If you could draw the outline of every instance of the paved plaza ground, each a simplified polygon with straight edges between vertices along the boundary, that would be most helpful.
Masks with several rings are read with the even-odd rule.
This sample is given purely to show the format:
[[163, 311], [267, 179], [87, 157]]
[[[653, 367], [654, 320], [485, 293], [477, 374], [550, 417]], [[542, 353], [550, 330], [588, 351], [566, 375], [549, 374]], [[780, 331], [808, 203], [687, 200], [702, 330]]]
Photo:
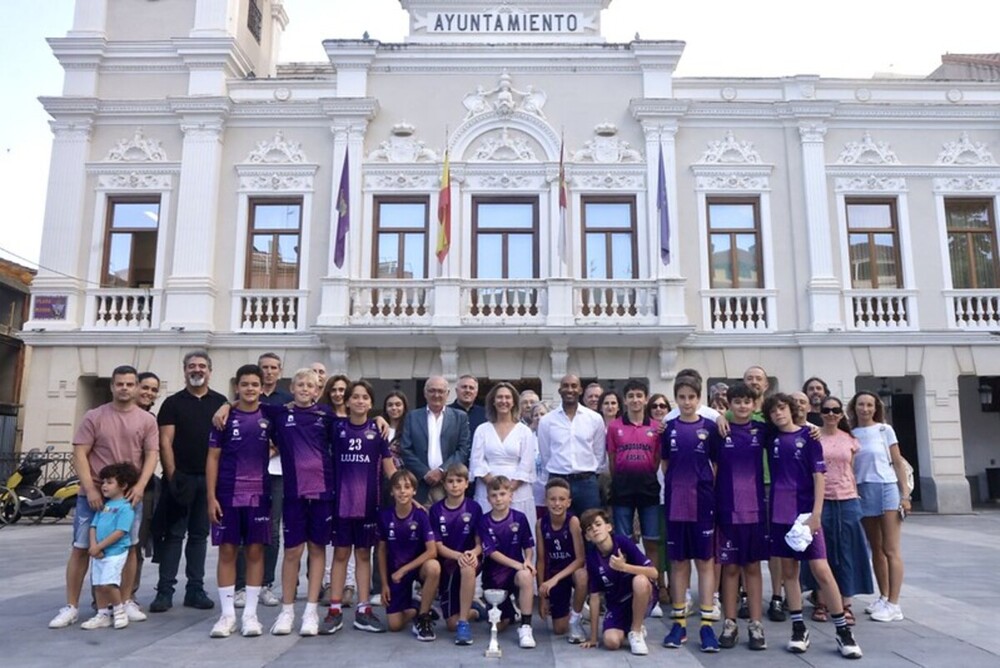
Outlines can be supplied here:
[[[64, 602], [64, 563], [71, 531], [66, 521], [53, 525], [13, 525], [0, 532], [0, 665], [11, 666], [159, 666], [295, 666], [339, 664], [353, 666], [479, 666], [491, 664], [482, 657], [488, 637], [487, 624], [474, 624], [475, 645], [457, 648], [439, 626], [437, 642], [420, 644], [408, 633], [374, 635], [347, 628], [332, 637], [300, 638], [296, 636], [211, 640], [207, 635], [218, 613], [182, 608], [179, 595], [173, 609], [122, 630], [83, 631], [77, 626], [62, 630], [49, 630], [46, 624]], [[875, 623], [860, 614], [855, 634], [865, 654], [863, 661], [882, 668], [923, 666], [973, 668], [1000, 665], [1000, 640], [995, 607], [1000, 599], [1000, 510], [986, 508], [972, 515], [946, 516], [917, 514], [908, 518], [904, 530], [906, 579], [901, 603], [907, 620], [890, 624]], [[745, 627], [741, 624], [741, 646], [712, 656], [699, 653], [696, 633], [685, 649], [667, 650], [658, 645], [666, 630], [663, 620], [648, 620], [650, 655], [633, 658], [625, 651], [583, 650], [551, 635], [535, 618], [536, 650], [519, 650], [513, 628], [501, 637], [504, 666], [587, 666], [633, 665], [778, 667], [785, 666], [844, 666], [846, 661], [836, 654], [832, 624], [808, 622], [813, 645], [805, 655], [791, 655], [784, 650], [791, 624], [765, 621], [769, 650], [751, 653], [746, 647]], [[149, 605], [156, 576], [156, 566], [147, 563], [140, 603]], [[277, 608], [261, 608], [261, 619], [267, 629], [277, 613]], [[209, 585], [214, 588], [215, 551], [210, 549]], [[855, 607], [859, 612], [871, 597], [860, 597]]]

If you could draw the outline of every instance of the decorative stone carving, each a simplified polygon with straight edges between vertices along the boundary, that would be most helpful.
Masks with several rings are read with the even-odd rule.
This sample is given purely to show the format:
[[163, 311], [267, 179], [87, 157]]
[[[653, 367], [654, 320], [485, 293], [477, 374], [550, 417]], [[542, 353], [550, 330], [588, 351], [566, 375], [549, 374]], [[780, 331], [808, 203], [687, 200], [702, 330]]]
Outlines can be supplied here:
[[540, 188], [544, 182], [544, 178], [522, 174], [515, 174], [503, 173], [501, 174], [492, 174], [473, 176], [469, 176], [469, 187], [474, 188], [497, 189], [499, 188], [506, 189]]
[[848, 142], [837, 160], [837, 164], [866, 165], [897, 165], [901, 163], [887, 142], [874, 142], [869, 132], [865, 132], [861, 142]]
[[610, 172], [602, 174], [584, 174], [576, 176], [572, 179], [574, 187], [587, 189], [590, 188], [633, 190], [644, 188], [644, 177], [634, 174], [617, 174]]
[[730, 173], [726, 174], [708, 175], [696, 177], [696, 189], [703, 191], [715, 191], [734, 190], [759, 192], [769, 190], [769, 177]]
[[112, 190], [126, 189], [137, 190], [169, 190], [172, 186], [172, 177], [168, 175], [141, 173], [134, 171], [129, 173], [113, 174], [106, 174], [98, 177], [98, 188]]
[[986, 193], [994, 193], [1000, 190], [1000, 178], [970, 176], [943, 178], [934, 178], [933, 185], [935, 192], [963, 192]]
[[393, 126], [389, 140], [381, 142], [378, 148], [370, 152], [367, 159], [373, 162], [407, 163], [422, 162], [438, 162], [438, 154], [433, 150], [426, 148], [425, 142], [412, 138], [415, 131], [414, 126], [404, 122]]
[[836, 178], [835, 187], [836, 192], [906, 192], [906, 179], [902, 177], [886, 177], [873, 174], [872, 175], [847, 178]]
[[108, 153], [105, 161], [120, 162], [167, 162], [167, 157], [159, 141], [145, 136], [142, 128], [138, 127], [131, 138], [121, 139]]
[[536, 156], [527, 139], [520, 137], [513, 136], [507, 127], [503, 127], [499, 135], [485, 138], [472, 156], [472, 161], [509, 161], [518, 162], [537, 161]]
[[302, 175], [275, 173], [270, 175], [262, 174], [240, 176], [239, 186], [240, 190], [253, 192], [294, 191], [313, 191], [313, 175]]
[[612, 123], [602, 123], [594, 127], [595, 138], [587, 141], [582, 149], [573, 153], [572, 160], [576, 162], [614, 163], [637, 163], [643, 161], [643, 156], [639, 151], [633, 148], [629, 142], [617, 138], [618, 128]]
[[394, 174], [370, 174], [365, 177], [365, 187], [369, 189], [390, 189], [423, 190], [432, 189], [438, 186], [439, 177], [421, 174], [406, 174], [401, 172]]
[[958, 141], [944, 143], [941, 152], [938, 157], [935, 164], [942, 165], [989, 166], [998, 164], [984, 142], [978, 142], [974, 143], [970, 141], [968, 133], [963, 131]]
[[823, 143], [827, 129], [825, 125], [821, 123], [812, 123], [806, 122], [799, 125], [800, 138], [803, 143]]
[[245, 162], [251, 164], [276, 164], [303, 163], [307, 161], [306, 157], [301, 148], [300, 143], [288, 141], [284, 138], [282, 131], [278, 130], [270, 141], [259, 141], [256, 147], [248, 156]]
[[467, 110], [467, 114], [464, 120], [468, 120], [480, 115], [494, 111], [501, 116], [506, 116], [516, 111], [522, 111], [544, 119], [543, 108], [547, 100], [547, 94], [530, 85], [523, 91], [513, 87], [510, 75], [504, 70], [496, 87], [487, 90], [481, 85], [477, 87], [476, 91], [467, 95], [463, 99], [463, 104]]
[[748, 141], [737, 141], [732, 131], [727, 131], [723, 140], [708, 142], [708, 148], [701, 158], [698, 164], [757, 164], [761, 163], [760, 155], [754, 148], [752, 143]]

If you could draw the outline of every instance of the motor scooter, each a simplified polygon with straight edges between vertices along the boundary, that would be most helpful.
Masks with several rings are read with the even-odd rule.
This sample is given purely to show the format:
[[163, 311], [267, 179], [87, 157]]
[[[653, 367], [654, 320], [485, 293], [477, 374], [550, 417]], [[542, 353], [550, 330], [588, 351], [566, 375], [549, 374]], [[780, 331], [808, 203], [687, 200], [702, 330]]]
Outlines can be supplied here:
[[19, 521], [23, 517], [32, 517], [37, 524], [47, 517], [61, 519], [67, 516], [75, 507], [80, 485], [78, 476], [74, 475], [65, 480], [51, 480], [38, 488], [37, 483], [45, 466], [54, 460], [45, 456], [54, 451], [54, 446], [48, 445], [43, 453], [37, 448], [31, 449], [14, 472], [8, 479], [0, 495], [0, 525]]

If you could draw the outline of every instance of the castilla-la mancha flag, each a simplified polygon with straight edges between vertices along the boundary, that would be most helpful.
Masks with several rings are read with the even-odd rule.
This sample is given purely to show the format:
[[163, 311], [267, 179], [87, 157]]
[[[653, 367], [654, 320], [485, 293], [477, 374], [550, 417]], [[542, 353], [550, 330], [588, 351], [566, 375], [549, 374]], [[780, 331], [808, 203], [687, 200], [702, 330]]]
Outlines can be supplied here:
[[449, 155], [446, 150], [444, 161], [443, 171], [441, 179], [441, 189], [439, 194], [438, 217], [439, 224], [437, 238], [436, 254], [439, 262], [443, 262], [450, 248], [451, 234], [451, 200], [450, 177]]

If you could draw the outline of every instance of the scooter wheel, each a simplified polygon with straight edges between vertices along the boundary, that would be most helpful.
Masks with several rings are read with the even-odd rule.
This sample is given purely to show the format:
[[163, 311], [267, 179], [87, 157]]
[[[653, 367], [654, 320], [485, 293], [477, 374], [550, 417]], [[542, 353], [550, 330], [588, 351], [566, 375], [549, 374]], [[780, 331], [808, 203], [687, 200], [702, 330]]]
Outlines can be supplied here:
[[0, 486], [0, 527], [17, 522], [20, 518], [20, 501], [16, 493], [4, 486]]

